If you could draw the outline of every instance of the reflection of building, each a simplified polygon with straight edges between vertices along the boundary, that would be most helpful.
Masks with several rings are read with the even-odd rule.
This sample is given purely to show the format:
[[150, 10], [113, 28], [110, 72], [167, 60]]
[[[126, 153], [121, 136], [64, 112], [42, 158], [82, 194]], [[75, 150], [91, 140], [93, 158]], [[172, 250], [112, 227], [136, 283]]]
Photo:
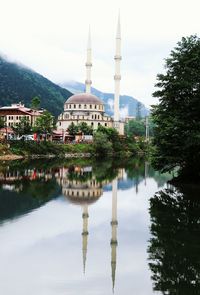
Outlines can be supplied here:
[[86, 76], [85, 87], [86, 93], [82, 93], [76, 94], [72, 96], [65, 102], [64, 107], [64, 111], [58, 118], [57, 128], [65, 133], [71, 123], [77, 124], [83, 122], [94, 129], [97, 129], [99, 125], [106, 127], [115, 127], [122, 136], [124, 133], [124, 122], [120, 121], [119, 105], [121, 73], [120, 69], [121, 57], [121, 37], [120, 18], [118, 22], [116, 40], [116, 53], [114, 58], [115, 60], [115, 73], [114, 78], [115, 84], [114, 107], [114, 118], [112, 118], [104, 112], [104, 103], [96, 96], [91, 94], [91, 83], [92, 85], [91, 76], [92, 61], [91, 46], [91, 40], [90, 31], [89, 34], [87, 48], [86, 72]]
[[42, 179], [46, 181], [47, 181], [53, 178], [52, 172], [51, 170], [47, 171], [40, 169], [24, 169], [23, 172], [18, 170], [11, 170], [9, 169], [5, 171], [0, 173], [0, 183], [4, 188], [5, 189], [15, 191], [21, 191], [23, 188], [23, 183], [19, 182], [25, 180], [29, 181], [33, 181], [37, 179]]
[[117, 227], [118, 223], [117, 218], [117, 186], [118, 182], [117, 178], [113, 180], [112, 185], [112, 218], [111, 225], [112, 229], [111, 248], [111, 263], [112, 281], [113, 290], [114, 292], [115, 280], [116, 269], [117, 249]]
[[82, 218], [83, 222], [82, 237], [82, 244], [83, 266], [83, 271], [85, 274], [86, 264], [87, 253], [88, 241], [88, 234], [89, 236], [88, 227], [88, 220], [89, 216], [88, 211], [88, 205], [89, 205], [97, 201], [101, 196], [103, 194], [102, 183], [98, 182], [92, 174], [92, 167], [82, 167], [76, 166], [72, 168], [60, 168], [59, 174], [57, 176], [57, 180], [62, 188], [62, 194], [68, 198], [72, 203], [77, 204], [82, 206]]

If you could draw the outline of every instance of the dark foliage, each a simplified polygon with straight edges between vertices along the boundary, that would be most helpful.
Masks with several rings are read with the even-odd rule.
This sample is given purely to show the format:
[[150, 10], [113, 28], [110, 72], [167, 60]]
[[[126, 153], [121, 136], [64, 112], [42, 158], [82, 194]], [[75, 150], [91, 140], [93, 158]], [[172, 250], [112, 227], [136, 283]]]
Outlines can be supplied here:
[[154, 166], [158, 169], [165, 171], [173, 170], [176, 166], [180, 167], [180, 174], [185, 177], [195, 176], [198, 179], [200, 175], [200, 39], [196, 36], [190, 36], [181, 40], [175, 49], [171, 52], [170, 56], [166, 61], [166, 74], [162, 74], [158, 75], [158, 82], [156, 86], [160, 89], [153, 94], [160, 99], [160, 103], [153, 108], [153, 118], [156, 125], [154, 132], [155, 136], [154, 143], [156, 147], [154, 155]]

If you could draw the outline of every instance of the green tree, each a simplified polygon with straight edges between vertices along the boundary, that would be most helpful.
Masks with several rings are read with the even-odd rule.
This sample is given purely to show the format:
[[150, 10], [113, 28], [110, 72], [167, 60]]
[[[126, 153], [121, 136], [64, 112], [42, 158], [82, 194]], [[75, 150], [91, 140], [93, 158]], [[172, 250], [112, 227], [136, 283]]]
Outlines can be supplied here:
[[78, 124], [78, 130], [84, 134], [85, 135], [92, 135], [93, 133], [93, 128], [91, 126], [87, 126], [89, 125], [85, 122], [82, 122]]
[[21, 117], [20, 121], [17, 125], [12, 127], [13, 129], [19, 136], [29, 134], [32, 132], [32, 127], [31, 127], [29, 119], [28, 119], [25, 117]]
[[109, 140], [107, 135], [105, 133], [98, 131], [100, 132], [95, 132], [94, 136], [94, 140], [93, 142], [95, 153], [99, 156], [105, 156], [109, 154], [112, 154], [113, 150], [112, 148], [112, 144]]
[[0, 128], [6, 127], [5, 126], [5, 122], [3, 117], [1, 115], [0, 120]]
[[145, 136], [145, 125], [144, 121], [132, 120], [130, 120], [125, 126], [125, 134], [131, 136]]
[[37, 119], [34, 127], [33, 130], [38, 133], [45, 134], [51, 134], [53, 129], [55, 128], [55, 121], [53, 116], [48, 111], [44, 111], [44, 113], [40, 116]]
[[41, 102], [39, 97], [37, 96], [36, 96], [32, 98], [31, 103], [31, 108], [35, 110], [38, 110], [40, 106], [40, 102]]
[[196, 36], [190, 36], [181, 40], [175, 49], [171, 51], [170, 57], [166, 61], [166, 73], [157, 75], [158, 83], [155, 85], [160, 89], [152, 94], [160, 100], [159, 104], [153, 107], [153, 119], [155, 124], [154, 133], [154, 143], [156, 148], [154, 154], [154, 158], [153, 162], [155, 167], [164, 171], [170, 171], [177, 166], [181, 167], [179, 171], [181, 175], [186, 177], [193, 176], [199, 177], [200, 173], [200, 65], [200, 39]]
[[142, 106], [141, 102], [137, 102], [136, 109], [136, 120], [141, 120], [142, 116], [141, 115], [141, 110]]
[[69, 125], [68, 130], [69, 134], [72, 135], [76, 135], [77, 134], [79, 130], [77, 124], [76, 126], [73, 122]]

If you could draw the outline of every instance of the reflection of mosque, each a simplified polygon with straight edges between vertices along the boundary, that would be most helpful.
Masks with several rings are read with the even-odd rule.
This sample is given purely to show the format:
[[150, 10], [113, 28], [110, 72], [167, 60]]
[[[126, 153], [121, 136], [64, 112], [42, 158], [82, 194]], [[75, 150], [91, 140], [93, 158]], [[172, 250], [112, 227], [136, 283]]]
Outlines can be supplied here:
[[[108, 181], [98, 182], [92, 172], [92, 167], [79, 167], [77, 166], [72, 169], [66, 168], [60, 168], [60, 170], [56, 177], [59, 184], [62, 188], [63, 195], [67, 197], [72, 203], [77, 204], [82, 206], [82, 218], [83, 222], [82, 235], [82, 245], [83, 267], [83, 271], [85, 275], [87, 254], [88, 242], [88, 234], [89, 236], [88, 225], [89, 218], [88, 207], [89, 205], [95, 202], [102, 196], [103, 192], [103, 185], [108, 184]], [[116, 268], [117, 252], [117, 223], [118, 225], [117, 216], [117, 193], [118, 179], [123, 178], [123, 169], [119, 169], [118, 175], [112, 182], [112, 212], [111, 227], [112, 229], [110, 246], [111, 244], [111, 271], [113, 291], [114, 291], [115, 279]]]

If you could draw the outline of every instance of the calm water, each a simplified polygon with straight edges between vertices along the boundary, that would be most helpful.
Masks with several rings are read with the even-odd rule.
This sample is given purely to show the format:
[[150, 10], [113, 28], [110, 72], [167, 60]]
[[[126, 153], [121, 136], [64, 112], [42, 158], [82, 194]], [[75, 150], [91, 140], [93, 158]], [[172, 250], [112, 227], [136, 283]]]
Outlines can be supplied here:
[[199, 188], [184, 186], [177, 188], [167, 185], [166, 181], [170, 179], [170, 175], [161, 175], [153, 170], [147, 162], [137, 159], [122, 163], [108, 161], [94, 162], [87, 160], [43, 161], [3, 163], [0, 168], [0, 294], [5, 295], [91, 295], [105, 295], [114, 294], [119, 295], [178, 294], [200, 294], [200, 215]]

